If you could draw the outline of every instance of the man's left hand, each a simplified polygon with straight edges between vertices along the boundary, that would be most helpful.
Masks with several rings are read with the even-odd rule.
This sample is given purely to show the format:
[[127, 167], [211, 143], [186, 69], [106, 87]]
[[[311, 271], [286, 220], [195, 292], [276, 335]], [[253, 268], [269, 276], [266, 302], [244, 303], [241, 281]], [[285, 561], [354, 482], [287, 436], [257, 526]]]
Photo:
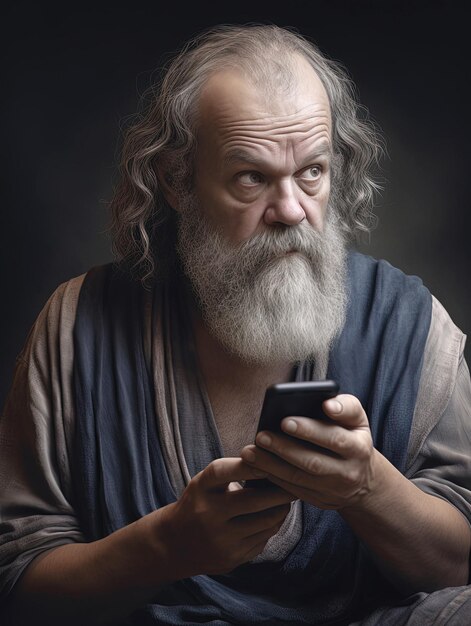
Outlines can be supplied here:
[[323, 410], [331, 422], [296, 416], [284, 418], [280, 426], [286, 435], [264, 431], [257, 435], [256, 445], [245, 446], [240, 455], [244, 461], [269, 474], [269, 480], [299, 498], [320, 508], [338, 510], [351, 506], [355, 507], [370, 494], [373, 488], [375, 451], [367, 417], [358, 399], [351, 395], [340, 395], [323, 403]]

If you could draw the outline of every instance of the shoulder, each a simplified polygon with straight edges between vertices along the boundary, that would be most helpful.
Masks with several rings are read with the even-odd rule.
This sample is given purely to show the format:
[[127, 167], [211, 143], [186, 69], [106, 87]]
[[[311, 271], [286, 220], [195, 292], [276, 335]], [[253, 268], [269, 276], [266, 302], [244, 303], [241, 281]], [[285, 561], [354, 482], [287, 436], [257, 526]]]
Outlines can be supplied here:
[[445, 308], [436, 297], [432, 297], [432, 319], [427, 344], [428, 352], [441, 355], [441, 359], [453, 363], [462, 358], [464, 348], [466, 340], [466, 336], [454, 323]]
[[[434, 405], [443, 411], [451, 395], [456, 379], [459, 366], [463, 359], [466, 336], [454, 323], [446, 310], [436, 297], [432, 297], [432, 311], [431, 322], [424, 353], [424, 361], [421, 382], [424, 396], [432, 400]], [[434, 396], [443, 398], [440, 403], [433, 401]]]
[[386, 261], [377, 259], [354, 251], [349, 251], [347, 263], [347, 291], [348, 297], [347, 324], [367, 326], [377, 329], [379, 339], [383, 338], [386, 327], [401, 340], [401, 336], [419, 336], [424, 345], [430, 323], [432, 304], [432, 296], [419, 277], [406, 274]]
[[50, 350], [53, 345], [57, 345], [59, 338], [64, 340], [68, 337], [71, 343], [78, 300], [86, 273], [63, 282], [55, 289], [46, 302], [36, 319], [30, 331], [19, 359], [24, 361], [33, 356], [39, 357], [40, 354]]
[[354, 250], [350, 250], [348, 254], [347, 264], [348, 270], [348, 277], [352, 288], [364, 288], [369, 285], [372, 289], [385, 288], [394, 291], [400, 290], [405, 292], [416, 291], [428, 292], [421, 279], [415, 275], [407, 274], [384, 259], [377, 259], [369, 255], [364, 254]]
[[50, 326], [54, 326], [56, 322], [63, 325], [73, 325], [78, 302], [81, 289], [87, 274], [85, 273], [74, 277], [60, 284], [53, 292], [46, 303], [38, 318], [39, 319], [45, 318]]
[[79, 303], [86, 284], [95, 276], [107, 276], [113, 264], [106, 264], [95, 267], [80, 275], [73, 277], [57, 286], [47, 300], [31, 328], [23, 348], [17, 359], [20, 363], [33, 362], [42, 368], [51, 363], [49, 355], [60, 358], [64, 356], [70, 361], [73, 353], [73, 335]]
[[138, 280], [134, 279], [130, 273], [113, 263], [91, 267], [87, 272], [61, 283], [52, 293], [38, 315], [30, 331], [24, 346], [17, 359], [17, 363], [34, 363], [44, 369], [52, 364], [50, 360], [72, 362], [74, 349], [74, 335], [78, 324], [87, 324], [91, 326], [100, 321], [103, 309], [111, 313], [113, 318], [120, 315], [128, 308], [142, 299], [142, 292], [145, 296], [146, 314], [152, 290], [145, 290]]
[[110, 276], [126, 276], [125, 272], [117, 270], [115, 264], [109, 263], [90, 268], [87, 272], [72, 278], [60, 284], [51, 294], [38, 316], [33, 328], [33, 332], [40, 329], [52, 331], [59, 329], [72, 331], [74, 325], [79, 303], [85, 292], [93, 287], [95, 297], [99, 289], [104, 290], [104, 285]]
[[428, 436], [439, 422], [446, 410], [455, 391], [459, 369], [463, 361], [466, 336], [454, 323], [445, 308], [436, 298], [432, 296], [432, 310], [431, 321], [424, 352], [424, 356], [416, 407], [414, 414], [408, 455], [410, 465], [414, 462]]

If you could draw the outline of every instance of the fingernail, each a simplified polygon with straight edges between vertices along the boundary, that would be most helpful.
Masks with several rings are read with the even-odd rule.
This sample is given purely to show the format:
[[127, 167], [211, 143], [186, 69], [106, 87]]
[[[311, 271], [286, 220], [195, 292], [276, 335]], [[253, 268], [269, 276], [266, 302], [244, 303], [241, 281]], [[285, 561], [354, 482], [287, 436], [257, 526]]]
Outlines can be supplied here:
[[335, 413], [339, 413], [342, 411], [343, 407], [341, 403], [337, 400], [332, 399], [327, 401], [328, 403], [328, 408], [330, 412]]
[[268, 446], [270, 445], [272, 440], [271, 439], [268, 435], [263, 433], [257, 437], [257, 443], [258, 443], [263, 446]]
[[283, 427], [286, 432], [293, 433], [297, 431], [298, 425], [294, 420], [283, 421]]

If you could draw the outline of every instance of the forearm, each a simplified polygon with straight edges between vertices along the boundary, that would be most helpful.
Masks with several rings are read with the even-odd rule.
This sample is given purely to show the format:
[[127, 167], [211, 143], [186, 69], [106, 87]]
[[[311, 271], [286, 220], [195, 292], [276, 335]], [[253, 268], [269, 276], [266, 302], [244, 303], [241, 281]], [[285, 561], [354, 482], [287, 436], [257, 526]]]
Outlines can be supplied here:
[[18, 584], [9, 609], [12, 622], [17, 626], [25, 624], [70, 625], [91, 625], [106, 624], [125, 617], [151, 600], [160, 586], [172, 581], [175, 571], [164, 548], [157, 539], [155, 529], [162, 509], [98, 541], [86, 544], [68, 544], [55, 549], [34, 560], [27, 569]]
[[96, 626], [123, 621], [128, 615], [154, 599], [159, 588], [176, 581], [202, 574], [225, 574], [260, 554], [269, 540], [280, 528], [290, 509], [291, 493], [278, 489], [243, 490], [239, 482], [267, 476], [248, 466], [239, 458], [220, 458], [211, 463], [191, 480], [177, 501], [161, 508], [103, 539], [89, 544], [64, 545], [33, 561], [18, 584], [11, 612], [13, 625], [46, 624], [50, 626]]
[[430, 591], [450, 586], [467, 585], [468, 577], [468, 566], [471, 538], [469, 525], [461, 513], [446, 501], [423, 492], [393, 467], [381, 454], [376, 452], [375, 467], [375, 481], [377, 488], [357, 505], [342, 509], [341, 514], [362, 541], [369, 549], [384, 572], [398, 587], [407, 592]]

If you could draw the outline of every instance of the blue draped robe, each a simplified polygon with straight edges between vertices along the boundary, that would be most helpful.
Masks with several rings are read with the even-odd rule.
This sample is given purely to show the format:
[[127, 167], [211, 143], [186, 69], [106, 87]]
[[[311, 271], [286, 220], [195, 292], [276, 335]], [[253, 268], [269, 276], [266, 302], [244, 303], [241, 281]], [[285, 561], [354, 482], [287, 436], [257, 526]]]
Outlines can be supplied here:
[[[143, 288], [120, 269], [110, 265], [90, 270], [81, 289], [74, 332], [74, 379], [77, 422], [75, 458], [77, 509], [82, 528], [90, 541], [101, 538], [176, 499], [161, 449], [156, 421], [151, 365], [144, 354]], [[282, 562], [249, 563], [224, 576], [196, 576], [159, 589], [153, 602], [121, 623], [138, 625], [206, 623], [216, 624], [344, 624], [385, 598], [393, 599], [395, 591], [380, 574], [351, 530], [338, 513], [303, 504], [301, 539]], [[368, 416], [375, 447], [399, 470], [404, 471], [410, 431], [419, 384], [424, 350], [431, 319], [431, 296], [418, 278], [407, 276], [384, 261], [379, 261], [352, 251], [348, 258], [348, 306], [345, 326], [330, 351], [327, 377], [338, 381], [341, 392], [358, 396]]]

